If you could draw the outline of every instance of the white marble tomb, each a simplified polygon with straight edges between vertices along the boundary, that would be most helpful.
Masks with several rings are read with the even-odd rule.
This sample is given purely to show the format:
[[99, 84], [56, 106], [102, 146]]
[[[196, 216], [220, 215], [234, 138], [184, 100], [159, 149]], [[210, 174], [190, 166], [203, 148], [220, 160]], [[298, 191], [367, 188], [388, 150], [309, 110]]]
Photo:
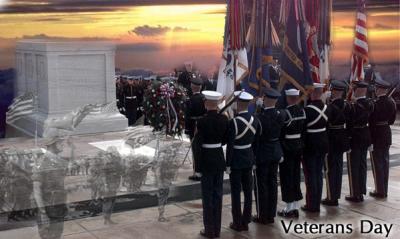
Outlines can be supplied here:
[[[44, 123], [47, 119], [60, 116], [70, 112], [77, 108], [86, 104], [103, 104], [112, 102], [116, 100], [115, 75], [115, 45], [109, 42], [89, 41], [60, 41], [38, 40], [19, 40], [16, 49], [16, 59], [17, 77], [15, 89], [16, 96], [29, 92], [35, 93], [38, 98], [38, 135], [42, 136]], [[125, 130], [128, 126], [128, 120], [116, 110], [113, 114], [90, 116], [83, 121], [76, 130], [75, 134], [84, 134], [117, 131]], [[34, 135], [35, 129], [35, 115], [17, 121], [12, 126], [25, 134]]]

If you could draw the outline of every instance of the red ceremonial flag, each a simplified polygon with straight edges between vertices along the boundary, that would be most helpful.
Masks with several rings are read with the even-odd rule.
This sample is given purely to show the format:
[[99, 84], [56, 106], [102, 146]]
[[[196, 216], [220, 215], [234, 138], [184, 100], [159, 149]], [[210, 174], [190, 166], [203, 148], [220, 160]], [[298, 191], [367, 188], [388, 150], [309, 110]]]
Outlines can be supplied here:
[[367, 30], [367, 26], [366, 22], [367, 20], [367, 16], [365, 12], [366, 4], [366, 0], [358, 0], [358, 8], [356, 22], [355, 35], [352, 58], [351, 59], [351, 76], [350, 81], [360, 81], [364, 80], [364, 66], [368, 61], [368, 53]]

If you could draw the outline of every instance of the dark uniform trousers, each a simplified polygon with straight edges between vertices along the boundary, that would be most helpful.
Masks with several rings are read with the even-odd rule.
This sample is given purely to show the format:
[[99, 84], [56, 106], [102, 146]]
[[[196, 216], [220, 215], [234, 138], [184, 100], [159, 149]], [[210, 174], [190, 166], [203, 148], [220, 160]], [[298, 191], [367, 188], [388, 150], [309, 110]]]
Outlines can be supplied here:
[[203, 212], [203, 221], [205, 228], [205, 232], [212, 234], [215, 232], [221, 232], [221, 218], [222, 210], [223, 188], [223, 180], [224, 172], [212, 172], [208, 173], [203, 171], [201, 179], [202, 196]]
[[200, 138], [196, 136], [198, 135], [194, 135], [194, 136], [189, 138], [191, 138], [191, 145], [193, 160], [193, 171], [198, 173], [199, 172], [200, 172], [199, 162], [201, 159], [201, 143], [199, 139]]
[[375, 103], [374, 110], [369, 119], [373, 146], [374, 150], [372, 154], [371, 161], [375, 184], [375, 192], [382, 196], [386, 197], [388, 193], [389, 162], [389, 149], [392, 142], [392, 133], [390, 127], [396, 120], [396, 105], [393, 99], [385, 95], [386, 96], [379, 96]]
[[327, 199], [330, 200], [336, 200], [340, 199], [341, 195], [342, 182], [343, 168], [343, 152], [340, 151], [330, 150], [326, 158], [325, 166], [325, 170], [327, 183]]
[[350, 158], [347, 158], [350, 189], [350, 195], [353, 197], [360, 197], [364, 194], [366, 194], [367, 171], [367, 156], [368, 148], [364, 147], [358, 147], [356, 148], [352, 148], [350, 155]]
[[137, 117], [137, 109], [139, 105], [138, 97], [138, 93], [137, 86], [130, 85], [126, 85], [125, 88], [124, 92], [125, 100], [125, 104], [126, 116], [128, 119], [128, 125], [131, 126], [135, 124]]
[[[233, 225], [246, 225], [251, 222], [252, 204], [252, 187], [253, 183], [252, 172], [252, 168], [247, 169], [232, 169], [230, 176], [232, 206]], [[243, 213], [241, 209], [241, 202], [241, 190], [243, 190], [244, 196], [244, 200]]]
[[374, 150], [372, 154], [372, 167], [374, 175], [376, 192], [386, 196], [388, 192], [388, 188], [389, 168], [389, 150], [390, 146], [386, 146], [388, 147], [380, 147], [374, 148]]
[[272, 219], [276, 216], [277, 206], [277, 179], [278, 161], [266, 161], [265, 163], [257, 166], [255, 178], [255, 194], [256, 202], [258, 217], [261, 221], [266, 221]]
[[326, 154], [316, 151], [312, 152], [308, 151], [304, 153], [303, 164], [303, 169], [305, 178], [306, 190], [306, 204], [309, 209], [315, 210], [319, 210], [321, 201], [323, 184], [323, 169], [324, 161]]
[[302, 156], [302, 150], [296, 151], [288, 151], [284, 150], [284, 161], [279, 164], [280, 181], [281, 187], [282, 201], [289, 203], [300, 200], [303, 198], [300, 185], [301, 173], [301, 167], [300, 167]]

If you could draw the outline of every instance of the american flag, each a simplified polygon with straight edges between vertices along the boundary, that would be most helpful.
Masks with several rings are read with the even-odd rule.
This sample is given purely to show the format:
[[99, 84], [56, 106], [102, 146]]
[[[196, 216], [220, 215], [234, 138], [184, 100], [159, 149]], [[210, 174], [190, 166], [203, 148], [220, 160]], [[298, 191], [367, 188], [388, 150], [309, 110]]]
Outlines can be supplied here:
[[353, 49], [353, 53], [351, 61], [351, 81], [360, 81], [364, 80], [364, 69], [363, 71], [364, 66], [368, 61], [368, 53], [367, 30], [367, 24], [366, 26], [367, 17], [365, 12], [366, 4], [366, 0], [358, 0], [358, 4], [357, 19], [355, 30], [355, 36]]
[[12, 103], [8, 108], [8, 110], [6, 114], [6, 121], [9, 125], [16, 121], [26, 116], [33, 114], [35, 109], [36, 98], [34, 94], [30, 92], [28, 92], [14, 99]]

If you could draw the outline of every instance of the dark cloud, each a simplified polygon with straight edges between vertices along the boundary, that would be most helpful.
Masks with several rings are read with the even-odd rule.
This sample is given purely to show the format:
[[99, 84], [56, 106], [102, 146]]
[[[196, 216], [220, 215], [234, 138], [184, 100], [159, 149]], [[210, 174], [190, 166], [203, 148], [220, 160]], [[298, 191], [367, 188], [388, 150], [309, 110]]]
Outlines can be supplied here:
[[64, 20], [60, 18], [39, 18], [41, 19], [36, 19], [33, 21], [38, 22], [56, 22]]
[[387, 30], [396, 29], [395, 27], [379, 23], [376, 23], [374, 26], [374, 28], [379, 29]]
[[177, 26], [173, 28], [173, 32], [188, 32], [199, 31], [195, 29], [190, 29], [185, 27]]
[[144, 26], [139, 26], [130, 31], [130, 33], [133, 33], [139, 36], [148, 37], [160, 36], [164, 35], [171, 30], [171, 28], [164, 26], [159, 25], [154, 27], [152, 26], [146, 25], [142, 25]]
[[[57, 36], [49, 36], [45, 34], [41, 33], [43, 34], [29, 35], [25, 35], [21, 38], [24, 39], [37, 39], [56, 40], [61, 40], [80, 41], [116, 41], [120, 39], [115, 38], [97, 37], [89, 37], [73, 38]], [[15, 39], [18, 40], [18, 39], [19, 38]]]
[[163, 47], [161, 44], [155, 43], [131, 43], [129, 44], [121, 44], [117, 45], [117, 51], [120, 52], [148, 52], [159, 51], [163, 49]]

